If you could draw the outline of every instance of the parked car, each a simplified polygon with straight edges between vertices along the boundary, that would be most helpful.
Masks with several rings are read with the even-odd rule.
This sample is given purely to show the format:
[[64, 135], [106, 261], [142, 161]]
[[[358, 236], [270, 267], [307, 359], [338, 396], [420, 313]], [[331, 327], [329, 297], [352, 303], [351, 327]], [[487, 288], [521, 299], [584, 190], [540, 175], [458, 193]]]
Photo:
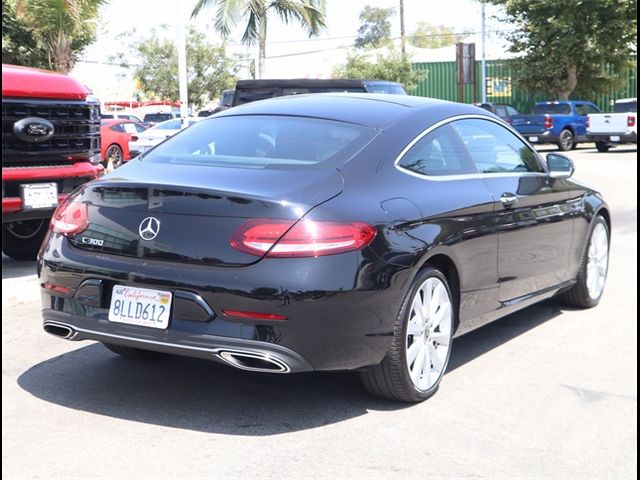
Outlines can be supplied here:
[[100, 127], [101, 143], [101, 157], [105, 167], [111, 157], [113, 166], [115, 169], [131, 158], [129, 148], [129, 142], [131, 137], [139, 134], [147, 130], [147, 127], [139, 123], [127, 120], [103, 120]]
[[149, 113], [145, 114], [142, 123], [147, 124], [150, 126], [154, 126], [162, 122], [176, 118], [180, 118], [180, 113], [173, 111], [171, 112], [161, 112]]
[[379, 80], [327, 79], [268, 79], [266, 80], [241, 80], [236, 83], [235, 91], [226, 91], [228, 96], [221, 99], [221, 106], [227, 106], [218, 110], [220, 111], [231, 106], [236, 106], [255, 101], [274, 97], [314, 93], [326, 93], [349, 92], [376, 93], [406, 95], [406, 92], [401, 84], [394, 82]]
[[508, 104], [498, 103], [490, 103], [475, 103], [474, 105], [484, 109], [498, 116], [502, 119], [507, 123], [511, 124], [511, 117], [519, 114], [519, 112], [512, 106]]
[[[182, 122], [180, 118], [174, 118], [160, 123], [138, 134], [134, 134], [130, 139], [129, 144], [129, 150], [131, 159], [145, 152], [176, 133], [182, 129]], [[188, 126], [192, 125], [196, 122], [202, 119], [197, 117], [188, 117]]]
[[191, 126], [119, 170], [85, 186], [57, 210], [38, 264], [43, 303], [44, 330], [68, 340], [98, 340], [121, 356], [143, 358], [161, 352], [216, 360], [244, 370], [279, 373], [319, 370], [358, 370], [371, 394], [408, 403], [424, 400], [436, 391], [448, 364], [453, 337], [554, 295], [576, 307], [595, 307], [603, 294], [609, 258], [610, 211], [599, 193], [571, 179], [574, 169], [571, 159], [553, 152], [544, 159], [509, 125], [474, 106], [415, 97], [359, 94], [298, 95], [259, 102], [227, 110]]
[[592, 114], [588, 115], [587, 126], [587, 130], [590, 140], [595, 142], [597, 150], [601, 152], [606, 152], [613, 146], [621, 144], [637, 144], [637, 98], [627, 98], [618, 100], [614, 103], [614, 112], [610, 113]]
[[511, 117], [511, 125], [531, 143], [542, 144], [557, 144], [559, 150], [564, 151], [574, 149], [578, 143], [590, 141], [587, 134], [586, 127], [587, 115], [600, 112], [599, 108], [592, 103], [583, 101], [551, 101], [535, 103], [533, 115], [516, 115]]
[[137, 123], [142, 124], [143, 122], [136, 116], [131, 114], [119, 113], [106, 113], [102, 112], [100, 116], [102, 120], [117, 119], [129, 120]]
[[8, 256], [18, 260], [34, 260], [48, 229], [50, 219], [56, 206], [78, 186], [101, 175], [104, 169], [100, 164], [100, 136], [98, 131], [100, 119], [100, 103], [83, 84], [70, 76], [45, 70], [2, 64], [2, 251]]

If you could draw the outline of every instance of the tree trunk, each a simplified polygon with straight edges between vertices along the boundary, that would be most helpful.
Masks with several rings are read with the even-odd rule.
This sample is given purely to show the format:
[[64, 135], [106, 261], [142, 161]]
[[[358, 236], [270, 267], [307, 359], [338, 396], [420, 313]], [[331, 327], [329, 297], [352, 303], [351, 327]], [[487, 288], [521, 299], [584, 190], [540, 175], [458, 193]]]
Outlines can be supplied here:
[[570, 95], [575, 89], [578, 83], [577, 72], [577, 68], [574, 66], [567, 66], [566, 69], [566, 88], [559, 92], [559, 100], [568, 100]]
[[267, 28], [266, 19], [260, 22], [259, 29], [259, 51], [258, 74], [258, 78], [260, 79], [264, 78], [266, 71], [265, 61], [266, 57], [266, 42]]

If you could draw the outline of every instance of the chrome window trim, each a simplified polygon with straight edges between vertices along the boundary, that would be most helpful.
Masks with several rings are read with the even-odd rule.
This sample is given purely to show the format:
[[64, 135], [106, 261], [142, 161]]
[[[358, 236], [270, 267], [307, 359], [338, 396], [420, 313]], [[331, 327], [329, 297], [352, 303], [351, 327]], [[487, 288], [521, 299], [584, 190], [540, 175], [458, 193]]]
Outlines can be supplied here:
[[[420, 179], [436, 181], [465, 180], [474, 179], [508, 177], [537, 176], [548, 176], [546, 167], [542, 161], [539, 153], [529, 145], [529, 143], [512, 127], [501, 120], [487, 116], [470, 114], [464, 114], [451, 117], [440, 121], [428, 127], [415, 137], [400, 153], [396, 158], [394, 162], [394, 167], [401, 172]], [[420, 174], [406, 168], [402, 167], [399, 163], [411, 148], [424, 137], [436, 129], [442, 126], [457, 121], [466, 119], [476, 119], [490, 121], [504, 128], [515, 135], [528, 148], [533, 152], [542, 171], [540, 172], [514, 172], [492, 173], [454, 174], [437, 176]]]

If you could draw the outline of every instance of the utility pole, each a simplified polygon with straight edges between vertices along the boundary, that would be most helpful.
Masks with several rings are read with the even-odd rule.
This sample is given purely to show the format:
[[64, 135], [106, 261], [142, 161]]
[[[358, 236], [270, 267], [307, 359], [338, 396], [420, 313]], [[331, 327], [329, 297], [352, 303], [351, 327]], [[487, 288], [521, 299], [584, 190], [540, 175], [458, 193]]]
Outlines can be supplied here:
[[405, 54], [405, 33], [404, 12], [404, 0], [400, 0], [400, 21], [401, 43], [401, 50], [403, 57]]
[[485, 14], [485, 3], [486, 2], [482, 1], [481, 6], [481, 79], [482, 83], [481, 87], [482, 95], [482, 102], [485, 103], [487, 102], [486, 67], [486, 36], [485, 25], [486, 21]]
[[182, 128], [188, 126], [188, 88], [187, 65], [186, 51], [185, 28], [186, 19], [183, 10], [184, 0], [176, 0], [177, 16], [178, 23], [176, 32], [177, 38], [176, 44], [178, 52], [178, 66], [179, 70], [178, 74], [179, 84], [180, 110], [180, 114], [182, 121]]

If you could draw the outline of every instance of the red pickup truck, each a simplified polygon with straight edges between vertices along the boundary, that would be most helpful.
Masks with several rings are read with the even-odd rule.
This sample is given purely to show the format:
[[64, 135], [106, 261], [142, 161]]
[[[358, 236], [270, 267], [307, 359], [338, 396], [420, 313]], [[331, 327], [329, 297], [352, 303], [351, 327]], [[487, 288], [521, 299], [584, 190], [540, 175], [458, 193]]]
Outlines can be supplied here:
[[12, 258], [24, 260], [35, 258], [48, 228], [49, 220], [56, 206], [78, 186], [101, 175], [103, 171], [100, 161], [100, 105], [87, 88], [76, 80], [66, 75], [42, 70], [2, 64], [2, 251]]

